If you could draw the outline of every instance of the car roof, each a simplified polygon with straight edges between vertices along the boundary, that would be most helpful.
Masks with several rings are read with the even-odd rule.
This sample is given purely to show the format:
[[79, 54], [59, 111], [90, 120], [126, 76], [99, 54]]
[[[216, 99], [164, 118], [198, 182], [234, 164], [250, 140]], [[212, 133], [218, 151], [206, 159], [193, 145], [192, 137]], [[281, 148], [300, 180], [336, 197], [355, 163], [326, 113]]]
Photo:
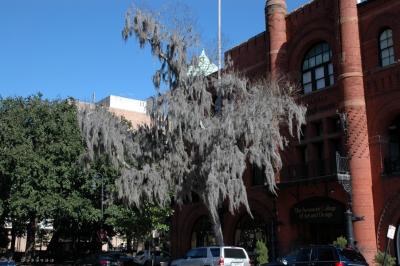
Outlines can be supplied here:
[[244, 248], [235, 246], [202, 246], [200, 247], [195, 247], [188, 250], [188, 251], [192, 250], [208, 248], [225, 248], [238, 249], [245, 250]]

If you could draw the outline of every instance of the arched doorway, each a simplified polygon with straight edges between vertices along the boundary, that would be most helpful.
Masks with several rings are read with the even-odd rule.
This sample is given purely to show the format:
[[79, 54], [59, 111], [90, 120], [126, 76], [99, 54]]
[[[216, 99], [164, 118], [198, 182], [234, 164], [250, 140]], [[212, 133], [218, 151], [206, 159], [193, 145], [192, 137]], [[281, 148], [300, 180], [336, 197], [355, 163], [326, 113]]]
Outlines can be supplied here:
[[298, 236], [295, 245], [320, 244], [331, 244], [337, 237], [346, 235], [344, 214], [345, 210], [345, 205], [333, 199], [326, 197], [312, 197], [302, 201], [293, 206], [291, 210], [291, 220], [293, 225], [297, 226]]
[[399, 213], [400, 207], [400, 191], [396, 191], [394, 196], [393, 195], [387, 199], [383, 208], [382, 209], [377, 231], [377, 238], [378, 248], [382, 251], [386, 249], [387, 241], [387, 234], [389, 225], [392, 225], [396, 227], [395, 237], [390, 243], [389, 249], [391, 255], [394, 255], [397, 259], [398, 263], [400, 263], [400, 211]]
[[270, 247], [271, 239], [270, 234], [272, 226], [272, 222], [265, 221], [258, 215], [254, 213], [253, 218], [247, 214], [242, 216], [236, 226], [235, 231], [234, 241], [235, 245], [245, 248], [251, 256], [255, 249], [257, 240], [263, 241], [267, 246], [269, 251], [271, 251]]
[[207, 246], [216, 245], [216, 242], [214, 234], [212, 229], [212, 225], [208, 217], [206, 216], [201, 216], [196, 222], [193, 227], [192, 233], [191, 236], [191, 247], [194, 248], [194, 247]]

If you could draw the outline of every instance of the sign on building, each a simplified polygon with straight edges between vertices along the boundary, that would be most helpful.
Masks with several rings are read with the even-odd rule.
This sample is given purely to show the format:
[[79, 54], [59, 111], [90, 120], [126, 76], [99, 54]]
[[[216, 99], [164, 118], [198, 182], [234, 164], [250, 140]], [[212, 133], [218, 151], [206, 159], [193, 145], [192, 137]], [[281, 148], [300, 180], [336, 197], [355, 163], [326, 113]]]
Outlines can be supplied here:
[[388, 232], [387, 231], [387, 236], [388, 238], [393, 240], [395, 235], [396, 227], [392, 225], [389, 225]]

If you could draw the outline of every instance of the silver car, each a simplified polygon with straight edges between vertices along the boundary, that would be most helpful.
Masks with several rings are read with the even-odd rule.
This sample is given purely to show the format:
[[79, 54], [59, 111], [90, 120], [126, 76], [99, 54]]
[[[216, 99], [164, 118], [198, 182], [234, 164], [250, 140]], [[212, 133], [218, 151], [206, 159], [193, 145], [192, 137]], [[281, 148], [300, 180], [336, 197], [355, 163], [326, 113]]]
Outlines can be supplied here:
[[250, 260], [248, 255], [244, 248], [238, 247], [224, 246], [220, 247], [216, 246], [210, 247], [200, 247], [189, 250], [184, 257], [184, 258], [172, 261], [170, 266], [250, 266]]

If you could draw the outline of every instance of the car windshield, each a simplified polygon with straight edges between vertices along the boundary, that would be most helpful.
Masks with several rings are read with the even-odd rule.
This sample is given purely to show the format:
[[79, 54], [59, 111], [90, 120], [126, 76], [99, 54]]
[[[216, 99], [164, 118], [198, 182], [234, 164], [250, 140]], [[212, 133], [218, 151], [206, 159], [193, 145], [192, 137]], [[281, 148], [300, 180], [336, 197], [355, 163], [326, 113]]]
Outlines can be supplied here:
[[245, 259], [246, 257], [244, 250], [240, 249], [232, 248], [224, 248], [224, 257], [227, 258], [236, 258]]

